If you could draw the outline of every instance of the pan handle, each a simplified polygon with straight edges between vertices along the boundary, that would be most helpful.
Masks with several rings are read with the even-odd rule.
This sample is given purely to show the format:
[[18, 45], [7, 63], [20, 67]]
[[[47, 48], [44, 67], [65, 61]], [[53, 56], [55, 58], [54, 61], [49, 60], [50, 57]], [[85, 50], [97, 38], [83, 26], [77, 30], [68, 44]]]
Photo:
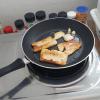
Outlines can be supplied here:
[[25, 65], [25, 64], [23, 60], [19, 58], [17, 59], [12, 63], [9, 65], [5, 67], [0, 69], [0, 77], [5, 75], [9, 73], [18, 69], [20, 69], [26, 66]]

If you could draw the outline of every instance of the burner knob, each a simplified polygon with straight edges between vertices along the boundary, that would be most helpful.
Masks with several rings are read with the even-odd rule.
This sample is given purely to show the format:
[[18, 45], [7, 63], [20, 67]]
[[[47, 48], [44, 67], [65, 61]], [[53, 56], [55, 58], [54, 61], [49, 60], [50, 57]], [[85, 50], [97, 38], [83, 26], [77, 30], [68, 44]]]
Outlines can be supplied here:
[[21, 19], [19, 19], [15, 21], [15, 27], [20, 30], [24, 28], [24, 21]]
[[58, 13], [58, 17], [65, 17], [66, 18], [67, 17], [67, 13], [63, 11], [59, 12]]
[[45, 11], [44, 11], [40, 10], [42, 11], [37, 11], [35, 15], [37, 20], [44, 20], [46, 17]]
[[57, 16], [57, 14], [55, 13], [50, 13], [49, 16], [49, 18], [56, 18]]
[[33, 23], [31, 22], [35, 21], [35, 17], [34, 13], [30, 12], [29, 12], [25, 14], [24, 17], [27, 23]]

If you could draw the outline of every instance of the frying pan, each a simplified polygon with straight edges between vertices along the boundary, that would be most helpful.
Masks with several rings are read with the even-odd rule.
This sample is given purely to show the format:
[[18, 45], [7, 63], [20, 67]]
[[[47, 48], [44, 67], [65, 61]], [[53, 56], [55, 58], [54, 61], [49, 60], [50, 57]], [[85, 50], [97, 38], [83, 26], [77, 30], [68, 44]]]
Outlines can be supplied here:
[[[64, 69], [76, 66], [80, 63], [84, 61], [89, 55], [92, 51], [94, 44], [94, 36], [92, 32], [89, 28], [89, 27], [82, 23], [73, 19], [59, 18], [53, 18], [55, 19], [51, 19], [40, 22], [34, 25], [26, 31], [23, 37], [22, 42], [22, 48], [25, 55], [25, 57], [24, 59], [20, 59], [20, 58], [16, 60], [16, 61], [9, 65], [1, 69], [0, 70], [0, 76], [2, 76], [12, 71], [25, 67], [25, 63], [26, 64], [30, 62], [40, 67], [48, 69]], [[39, 59], [39, 53], [34, 53], [32, 49], [31, 44], [36, 41], [40, 40], [46, 37], [51, 36], [55, 33], [54, 32], [62, 31], [66, 32], [67, 31], [69, 27], [73, 30], [75, 30], [78, 38], [79, 38], [82, 44], [82, 47], [76, 52], [70, 56], [68, 58], [68, 64], [64, 65], [65, 66], [60, 66], [48, 63], [41, 62]], [[58, 43], [62, 42], [63, 41], [59, 40]]]

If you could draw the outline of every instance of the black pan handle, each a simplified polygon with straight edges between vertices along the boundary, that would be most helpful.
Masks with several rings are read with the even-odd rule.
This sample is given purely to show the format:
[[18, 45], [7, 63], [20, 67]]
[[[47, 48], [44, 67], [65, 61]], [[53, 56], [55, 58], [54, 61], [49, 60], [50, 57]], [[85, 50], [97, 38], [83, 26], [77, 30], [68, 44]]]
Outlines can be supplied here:
[[25, 65], [25, 64], [23, 60], [19, 58], [17, 59], [12, 63], [9, 65], [5, 67], [0, 69], [0, 77], [5, 75], [9, 73], [18, 69], [20, 69], [26, 66]]

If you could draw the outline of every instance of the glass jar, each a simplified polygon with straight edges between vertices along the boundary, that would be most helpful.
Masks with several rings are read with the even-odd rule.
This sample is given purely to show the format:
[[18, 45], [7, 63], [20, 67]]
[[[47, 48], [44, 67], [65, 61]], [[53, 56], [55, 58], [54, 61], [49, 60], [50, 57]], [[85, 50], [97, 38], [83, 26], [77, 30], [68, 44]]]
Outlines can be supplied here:
[[86, 23], [88, 16], [89, 8], [85, 6], [78, 6], [76, 9], [76, 13], [77, 11], [76, 15], [76, 19], [83, 23]]

